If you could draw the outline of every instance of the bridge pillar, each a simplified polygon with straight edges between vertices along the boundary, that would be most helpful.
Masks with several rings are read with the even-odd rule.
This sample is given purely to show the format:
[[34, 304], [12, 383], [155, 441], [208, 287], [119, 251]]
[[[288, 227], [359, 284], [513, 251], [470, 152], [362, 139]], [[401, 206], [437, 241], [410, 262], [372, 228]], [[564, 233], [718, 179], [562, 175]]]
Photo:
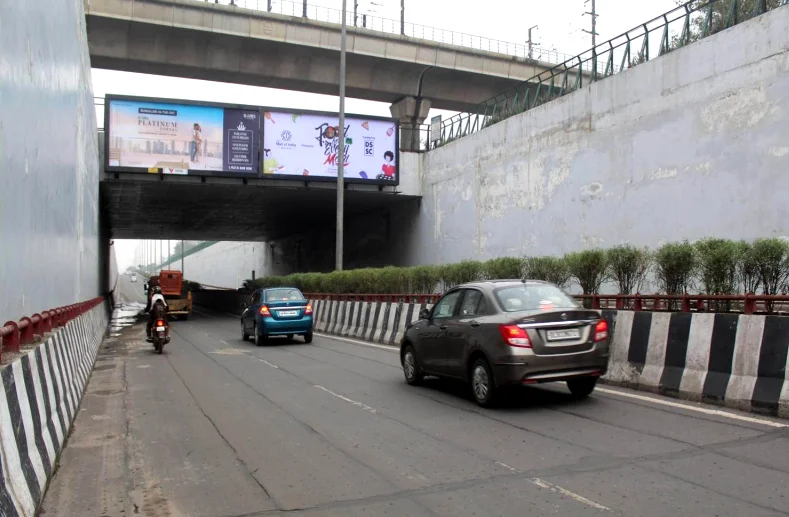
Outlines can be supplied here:
[[432, 104], [431, 100], [422, 98], [418, 98], [407, 96], [390, 106], [390, 111], [393, 117], [399, 121], [400, 125], [400, 148], [404, 151], [419, 151], [421, 147], [420, 142], [422, 138], [427, 139], [427, 132], [423, 135], [420, 134], [420, 126], [427, 117]]

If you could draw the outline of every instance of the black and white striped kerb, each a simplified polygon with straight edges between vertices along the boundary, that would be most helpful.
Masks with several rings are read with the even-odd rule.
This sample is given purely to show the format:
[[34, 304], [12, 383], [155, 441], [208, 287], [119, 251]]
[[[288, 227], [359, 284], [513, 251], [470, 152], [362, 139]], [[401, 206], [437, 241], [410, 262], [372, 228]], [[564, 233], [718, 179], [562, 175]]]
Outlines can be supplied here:
[[787, 376], [787, 355], [789, 351], [789, 318], [783, 316], [683, 313], [658, 313], [619, 311], [617, 314], [609, 371], [604, 380], [614, 383], [660, 393], [665, 395], [718, 404], [772, 415], [789, 416], [789, 380]]
[[51, 335], [38, 347], [0, 370], [2, 385], [0, 392], [0, 507], [0, 517], [32, 517], [40, 504], [48, 481], [55, 469], [57, 460], [77, 411], [108, 320], [107, 306], [102, 305], [79, 317]]
[[312, 302], [315, 309], [315, 327], [316, 331], [328, 334], [358, 339], [376, 343], [394, 346], [398, 345], [402, 338], [408, 324], [416, 320], [421, 310], [433, 306], [429, 304], [387, 303], [379, 302], [340, 301], [319, 300]]

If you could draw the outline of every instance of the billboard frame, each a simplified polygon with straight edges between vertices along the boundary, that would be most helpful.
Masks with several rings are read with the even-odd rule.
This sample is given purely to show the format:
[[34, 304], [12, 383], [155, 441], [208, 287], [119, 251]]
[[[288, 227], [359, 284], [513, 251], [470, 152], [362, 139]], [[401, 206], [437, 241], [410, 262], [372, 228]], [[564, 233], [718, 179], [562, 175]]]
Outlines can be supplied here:
[[[302, 110], [290, 108], [282, 108], [270, 106], [264, 106], [260, 108], [261, 114], [260, 145], [260, 160], [259, 169], [261, 173], [258, 177], [262, 179], [289, 181], [305, 183], [319, 182], [324, 183], [331, 182], [337, 184], [337, 176], [328, 176], [266, 175], [263, 172], [265, 129], [265, 112], [276, 112], [280, 113], [314, 115], [339, 118], [339, 112], [312, 110]], [[345, 113], [345, 119], [361, 119], [392, 123], [395, 127], [395, 146], [396, 158], [394, 182], [375, 179], [371, 179], [343, 178], [343, 183], [348, 184], [398, 187], [400, 183], [400, 124], [396, 119], [388, 117], [373, 116]]]
[[110, 122], [110, 105], [113, 100], [125, 101], [148, 102], [154, 103], [195, 106], [214, 108], [254, 111], [258, 112], [259, 136], [257, 146], [257, 161], [259, 169], [254, 173], [248, 173], [229, 171], [209, 171], [194, 169], [187, 169], [187, 176], [198, 177], [217, 177], [247, 179], [257, 179], [261, 177], [260, 173], [262, 162], [262, 136], [263, 126], [261, 121], [263, 114], [262, 108], [258, 106], [216, 102], [153, 97], [148, 97], [112, 94], [106, 94], [104, 106], [104, 126], [105, 130], [104, 149], [104, 171], [109, 172], [165, 175], [161, 168], [155, 173], [144, 167], [110, 166], [109, 161], [110, 134], [111, 129]]

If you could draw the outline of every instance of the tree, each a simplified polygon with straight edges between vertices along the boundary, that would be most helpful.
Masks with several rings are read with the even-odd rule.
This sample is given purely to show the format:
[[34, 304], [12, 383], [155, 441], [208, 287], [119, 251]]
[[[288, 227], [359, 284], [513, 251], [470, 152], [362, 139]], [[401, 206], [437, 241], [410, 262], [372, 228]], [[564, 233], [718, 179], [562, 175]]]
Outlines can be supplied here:
[[689, 34], [672, 37], [669, 50], [688, 44], [764, 13], [786, 3], [786, 0], [694, 0], [687, 2], [680, 0], [676, 0], [677, 5], [687, 5], [689, 10], [694, 11], [691, 15]]

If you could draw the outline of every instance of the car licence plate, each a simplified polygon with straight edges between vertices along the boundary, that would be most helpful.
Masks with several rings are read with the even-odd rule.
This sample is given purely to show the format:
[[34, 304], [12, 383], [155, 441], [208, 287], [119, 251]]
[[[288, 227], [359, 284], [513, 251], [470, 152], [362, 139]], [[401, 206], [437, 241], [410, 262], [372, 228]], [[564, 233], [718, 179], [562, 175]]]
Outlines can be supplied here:
[[160, 326], [155, 329], [158, 331], [165, 331], [165, 327], [164, 326]]
[[580, 329], [565, 329], [563, 330], [548, 330], [546, 334], [548, 341], [554, 341], [573, 340], [580, 339], [581, 336]]
[[279, 311], [279, 315], [284, 317], [289, 316], [296, 316], [300, 313], [297, 311]]

